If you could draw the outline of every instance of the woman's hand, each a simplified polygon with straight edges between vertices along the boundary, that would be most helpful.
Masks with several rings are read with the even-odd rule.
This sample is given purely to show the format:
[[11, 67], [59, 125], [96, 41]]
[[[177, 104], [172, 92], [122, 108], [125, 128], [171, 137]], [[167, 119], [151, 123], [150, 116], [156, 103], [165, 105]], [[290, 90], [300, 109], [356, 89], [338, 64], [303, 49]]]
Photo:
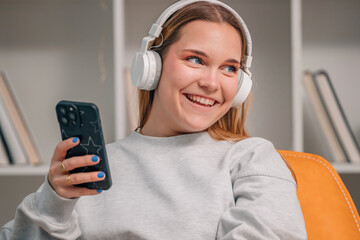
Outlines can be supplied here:
[[92, 182], [104, 180], [105, 176], [104, 172], [87, 172], [75, 173], [71, 174], [68, 172], [76, 168], [88, 166], [95, 165], [100, 161], [99, 157], [95, 155], [88, 155], [73, 157], [65, 159], [67, 151], [72, 148], [79, 144], [79, 138], [69, 138], [59, 143], [56, 147], [52, 158], [48, 176], [49, 183], [59, 196], [66, 198], [73, 198], [82, 196], [87, 195], [95, 195], [101, 192], [95, 189], [91, 189], [80, 187], [74, 187], [73, 185], [89, 182]]

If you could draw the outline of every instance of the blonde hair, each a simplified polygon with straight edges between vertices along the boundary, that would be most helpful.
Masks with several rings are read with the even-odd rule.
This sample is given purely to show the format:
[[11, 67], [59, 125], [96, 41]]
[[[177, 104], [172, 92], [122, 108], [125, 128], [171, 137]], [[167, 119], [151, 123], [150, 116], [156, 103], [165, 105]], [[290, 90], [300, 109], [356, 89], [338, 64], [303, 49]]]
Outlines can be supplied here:
[[[234, 15], [226, 9], [221, 6], [212, 4], [207, 2], [196, 2], [186, 6], [174, 13], [166, 22], [163, 27], [162, 35], [155, 40], [150, 47], [153, 46], [162, 45], [157, 48], [154, 51], [158, 52], [163, 60], [170, 46], [179, 39], [179, 30], [188, 23], [197, 20], [221, 23], [226, 22], [235, 28], [240, 34], [242, 41], [242, 49], [241, 58], [242, 60], [245, 50], [245, 46], [244, 39], [242, 35], [240, 25]], [[211, 137], [216, 140], [226, 140], [237, 141], [250, 137], [245, 127], [245, 123], [250, 105], [251, 99], [251, 94], [239, 108], [230, 108], [228, 112], [211, 126], [207, 130]], [[148, 119], [152, 104], [155, 90], [149, 91], [139, 89], [139, 128], [143, 127]]]

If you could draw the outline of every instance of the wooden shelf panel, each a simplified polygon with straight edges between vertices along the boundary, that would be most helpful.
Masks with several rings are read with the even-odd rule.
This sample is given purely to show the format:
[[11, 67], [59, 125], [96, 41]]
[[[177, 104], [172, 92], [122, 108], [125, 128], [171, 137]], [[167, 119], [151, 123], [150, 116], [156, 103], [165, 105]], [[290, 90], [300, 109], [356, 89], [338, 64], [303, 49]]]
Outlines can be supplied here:
[[332, 163], [332, 165], [339, 174], [353, 174], [360, 173], [360, 164], [356, 164], [340, 163]]
[[6, 166], [0, 167], [0, 176], [17, 176], [15, 175], [22, 176], [44, 176], [47, 174], [49, 167], [48, 165], [33, 166], [25, 165], [23, 166]]

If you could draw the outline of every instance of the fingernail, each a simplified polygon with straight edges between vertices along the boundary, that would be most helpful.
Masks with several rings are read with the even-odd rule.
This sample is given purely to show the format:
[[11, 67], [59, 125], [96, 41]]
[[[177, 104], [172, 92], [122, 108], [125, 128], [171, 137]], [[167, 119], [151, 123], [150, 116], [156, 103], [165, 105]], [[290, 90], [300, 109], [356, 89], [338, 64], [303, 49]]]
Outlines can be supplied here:
[[98, 156], [94, 156], [90, 159], [94, 162], [97, 162], [98, 160]]
[[106, 175], [105, 174], [104, 172], [100, 172], [100, 174], [99, 172], [97, 176], [99, 177], [97, 178], [102, 178]]
[[73, 143], [76, 143], [78, 141], [78, 137], [76, 137], [72, 139]]
[[103, 191], [99, 189], [98, 188], [97, 192], [100, 193]]

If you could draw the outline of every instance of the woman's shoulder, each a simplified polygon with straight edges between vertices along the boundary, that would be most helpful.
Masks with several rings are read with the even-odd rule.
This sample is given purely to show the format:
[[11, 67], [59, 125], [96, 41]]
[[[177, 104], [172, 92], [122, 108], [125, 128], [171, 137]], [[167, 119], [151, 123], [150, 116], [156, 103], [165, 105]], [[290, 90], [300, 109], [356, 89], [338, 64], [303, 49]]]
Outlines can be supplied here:
[[242, 140], [238, 141], [234, 143], [234, 146], [238, 148], [242, 148], [246, 149], [250, 147], [255, 147], [259, 145], [265, 144], [266, 145], [271, 145], [273, 146], [272, 142], [264, 138], [260, 137], [249, 137]]
[[247, 138], [240, 140], [236, 141], [228, 140], [221, 140], [219, 141], [213, 140], [218, 143], [222, 145], [227, 146], [227, 155], [232, 156], [240, 156], [245, 154], [249, 154], [251, 152], [257, 152], [261, 150], [262, 148], [266, 147], [270, 149], [274, 149], [274, 146], [271, 141], [261, 137], [247, 137]]
[[255, 175], [262, 176], [274, 177], [279, 178], [295, 183], [291, 174], [291, 173], [286, 164], [271, 141], [260, 137], [250, 137], [243, 140], [234, 143], [227, 153], [227, 157], [229, 160], [230, 168], [234, 176], [238, 177], [255, 176]]
[[261, 152], [267, 153], [265, 152], [272, 152], [276, 151], [276, 150], [272, 142], [264, 138], [260, 137], [249, 137], [238, 141], [232, 142], [232, 145], [229, 151], [230, 152], [229, 154], [245, 154]]

